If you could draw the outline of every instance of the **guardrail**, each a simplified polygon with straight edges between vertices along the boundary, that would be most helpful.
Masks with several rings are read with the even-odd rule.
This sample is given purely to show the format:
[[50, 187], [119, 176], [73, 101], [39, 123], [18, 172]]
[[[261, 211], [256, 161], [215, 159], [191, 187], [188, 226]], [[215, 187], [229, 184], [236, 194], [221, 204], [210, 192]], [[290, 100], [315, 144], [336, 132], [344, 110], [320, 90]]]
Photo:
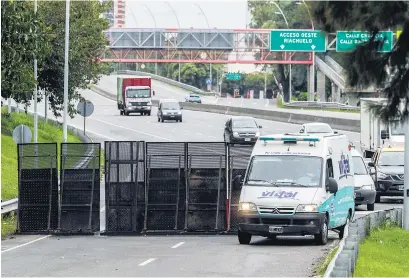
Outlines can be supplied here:
[[308, 108], [315, 108], [324, 110], [327, 109], [335, 109], [351, 111], [360, 111], [360, 107], [358, 106], [345, 105], [345, 104], [334, 102], [326, 102], [306, 101], [292, 101], [289, 103], [282, 103], [287, 107]]
[[[10, 212], [14, 211], [18, 209], [18, 198], [15, 198], [10, 200], [4, 201], [1, 202], [1, 207], [2, 209], [1, 214]], [[87, 143], [91, 143], [93, 142], [91, 138], [86, 135], [83, 134], [83, 132], [74, 127], [68, 125], [68, 129], [71, 131], [80, 138], [82, 142]], [[94, 151], [94, 147], [90, 146], [87, 153], [85, 158], [74, 167], [76, 168], [80, 168], [85, 166], [83, 165], [86, 165], [91, 161], [92, 155]], [[56, 125], [61, 125], [61, 123], [53, 119], [48, 119], [48, 121]], [[12, 111], [16, 111], [17, 107], [11, 106]], [[42, 116], [38, 115], [39, 120], [40, 119], [46, 119]], [[27, 112], [27, 114], [33, 115], [33, 113], [31, 112]], [[6, 105], [2, 105], [6, 107], [8, 106]]]
[[351, 274], [354, 273], [356, 264], [358, 257], [359, 245], [370, 233], [372, 229], [380, 227], [385, 221], [390, 220], [394, 222], [399, 226], [402, 227], [403, 215], [403, 210], [399, 208], [388, 210], [380, 211], [366, 215], [351, 222], [347, 230], [344, 235], [344, 238], [340, 241], [339, 248], [333, 259], [331, 261], [324, 276], [325, 278], [330, 277], [351, 277]]
[[174, 80], [157, 75], [151, 73], [145, 72], [126, 70], [121, 70], [116, 72], [118, 74], [134, 75], [143, 76], [150, 76], [152, 79], [160, 81], [177, 87], [182, 88], [188, 91], [203, 95], [214, 95], [214, 93], [212, 93], [206, 92], [200, 89], [193, 86], [182, 83]]
[[[347, 119], [341, 118], [317, 116], [313, 115], [293, 113], [289, 112], [275, 111], [246, 108], [236, 107], [205, 104], [200, 104], [184, 102], [180, 102], [182, 107], [187, 110], [207, 112], [222, 114], [249, 116], [274, 121], [301, 124], [312, 122], [321, 122], [329, 124], [335, 129], [343, 130], [345, 131], [360, 132], [360, 120]], [[116, 100], [116, 96], [102, 89], [95, 86], [91, 86], [91, 90], [111, 100]], [[153, 105], [157, 105], [157, 102], [153, 102]]]

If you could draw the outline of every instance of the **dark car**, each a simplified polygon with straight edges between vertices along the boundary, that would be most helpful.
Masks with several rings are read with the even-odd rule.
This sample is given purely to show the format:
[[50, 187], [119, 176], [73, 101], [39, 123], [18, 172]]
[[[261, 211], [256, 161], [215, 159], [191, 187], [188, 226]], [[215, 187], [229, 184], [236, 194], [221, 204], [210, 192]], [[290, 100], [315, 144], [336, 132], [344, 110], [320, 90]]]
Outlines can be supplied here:
[[166, 100], [161, 100], [158, 107], [157, 118], [158, 116], [158, 122], [163, 122], [166, 120], [174, 120], [177, 122], [182, 122], [182, 109], [180, 106], [178, 101], [174, 99], [164, 99]]
[[376, 198], [376, 203], [380, 202], [382, 196], [389, 197], [403, 197], [404, 193], [404, 151], [405, 151], [403, 146], [395, 146], [393, 147], [387, 147], [381, 148], [377, 150], [373, 157], [373, 161], [367, 164], [370, 167], [374, 167], [376, 171], [375, 180], [375, 185], [377, 193]]
[[260, 130], [261, 126], [258, 125], [254, 118], [250, 117], [236, 116], [231, 118], [227, 121], [225, 125], [224, 136], [224, 141], [229, 143], [236, 144], [255, 144], [255, 143], [260, 135]]
[[201, 98], [199, 95], [190, 95], [186, 98], [186, 102], [195, 103], [202, 103]]

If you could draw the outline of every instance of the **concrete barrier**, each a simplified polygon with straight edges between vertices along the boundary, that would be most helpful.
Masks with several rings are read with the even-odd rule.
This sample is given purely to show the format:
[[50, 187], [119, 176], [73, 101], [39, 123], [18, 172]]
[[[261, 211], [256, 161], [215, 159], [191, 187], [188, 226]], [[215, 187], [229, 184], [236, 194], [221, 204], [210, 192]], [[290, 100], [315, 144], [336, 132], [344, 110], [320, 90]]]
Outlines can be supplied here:
[[402, 211], [401, 207], [388, 210], [375, 212], [364, 216], [351, 222], [344, 235], [344, 238], [340, 241], [338, 250], [328, 267], [324, 276], [325, 278], [330, 277], [353, 277], [356, 265], [359, 255], [359, 245], [369, 235], [371, 230], [378, 228], [387, 220], [394, 222], [397, 226], [401, 227], [403, 226]]
[[[316, 116], [312, 115], [277, 111], [264, 110], [236, 107], [205, 104], [190, 103], [186, 102], [181, 102], [182, 107], [187, 110], [206, 112], [233, 115], [251, 116], [256, 118], [288, 123], [301, 124], [312, 122], [320, 122], [329, 124], [334, 129], [355, 132], [360, 132], [360, 120], [346, 119], [331, 117]], [[109, 92], [95, 86], [90, 86], [91, 90], [109, 99], [116, 101], [116, 96]], [[152, 105], [157, 105], [159, 100], [154, 100]]]
[[125, 70], [121, 70], [116, 72], [118, 74], [131, 75], [146, 76], [150, 76], [152, 79], [160, 81], [164, 83], [184, 89], [188, 91], [203, 95], [215, 95], [215, 93], [207, 92], [193, 86], [183, 83], [167, 78], [157, 75], [151, 73], [138, 71]]

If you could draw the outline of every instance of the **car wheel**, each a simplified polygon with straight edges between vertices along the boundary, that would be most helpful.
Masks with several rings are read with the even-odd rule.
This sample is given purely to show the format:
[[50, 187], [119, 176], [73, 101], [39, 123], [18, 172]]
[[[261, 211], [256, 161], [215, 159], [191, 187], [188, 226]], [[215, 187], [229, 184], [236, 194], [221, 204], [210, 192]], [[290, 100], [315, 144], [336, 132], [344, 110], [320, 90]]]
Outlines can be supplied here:
[[339, 231], [339, 238], [340, 240], [343, 239], [345, 231], [345, 228], [349, 225], [351, 217], [350, 213], [349, 215], [348, 213], [347, 219], [345, 225], [342, 226]]
[[129, 116], [129, 112], [125, 112], [125, 115], [128, 116]]
[[374, 203], [372, 204], [367, 204], [367, 210], [370, 211], [374, 211], [374, 208], [375, 204]]
[[240, 244], [244, 244], [248, 245], [251, 241], [252, 235], [250, 233], [242, 232], [239, 230], [238, 233], [238, 239]]
[[157, 120], [158, 118], [158, 122], [160, 122], [160, 118], [158, 116]]
[[181, 122], [182, 122], [182, 118], [178, 121]]
[[376, 194], [375, 203], [381, 203], [381, 197], [378, 193]]
[[151, 116], [151, 112], [149, 112], [145, 113], [149, 116]]
[[323, 222], [321, 225], [319, 234], [314, 235], [315, 242], [319, 245], [324, 245], [327, 243], [328, 239], [328, 222], [327, 217], [325, 217]]
[[161, 116], [161, 122], [164, 122], [164, 120]]

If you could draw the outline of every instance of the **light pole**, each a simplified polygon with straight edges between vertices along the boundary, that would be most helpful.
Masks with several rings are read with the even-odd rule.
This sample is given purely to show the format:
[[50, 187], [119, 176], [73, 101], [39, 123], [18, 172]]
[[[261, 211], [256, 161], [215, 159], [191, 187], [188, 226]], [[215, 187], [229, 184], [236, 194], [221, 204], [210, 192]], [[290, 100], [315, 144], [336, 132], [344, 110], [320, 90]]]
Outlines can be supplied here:
[[[209, 29], [211, 28], [208, 20], [207, 17], [201, 7], [197, 4], [192, 4], [198, 7], [201, 13], [205, 19]], [[209, 77], [212, 83], [212, 65], [210, 62], [209, 67]], [[213, 84], [211, 83], [210, 83], [211, 85]]]
[[[165, 1], [163, 2], [166, 3], [170, 8], [175, 16], [175, 17], [177, 21], [178, 27], [180, 30], [180, 24], [177, 14], [169, 2]], [[179, 61], [178, 66], [178, 80], [180, 83], [181, 77], [181, 71], [180, 56], [180, 52], [178, 49], [178, 57]]]
[[[292, 66], [290, 63], [289, 68], [289, 102], [291, 102], [292, 96]], [[275, 5], [279, 11], [280, 12], [275, 12], [275, 14], [279, 14], [282, 15], [285, 21], [287, 27], [289, 30], [289, 25], [287, 20], [282, 10], [279, 6], [278, 4], [273, 1], [274, 2], [270, 2]], [[290, 62], [292, 58], [291, 57], [291, 52], [290, 55]]]
[[409, 119], [407, 119], [406, 122], [405, 144], [404, 159], [404, 199], [403, 218], [403, 228], [409, 231]]
[[[316, 53], [312, 52], [312, 61], [313, 61], [311, 70], [310, 79], [310, 87], [311, 95], [308, 97], [311, 99], [308, 99], [314, 101], [315, 85], [315, 54]], [[309, 9], [307, 4], [306, 4], [305, 0], [302, 0], [302, 2], [296, 2], [297, 5], [299, 5], [303, 4], [306, 8], [310, 19], [312, 30], [315, 30], [313, 20]]]
[[[35, 55], [34, 64], [34, 76], [35, 80], [34, 97], [34, 143], [37, 143], [38, 139], [38, 118], [37, 105], [38, 91], [38, 87], [37, 83], [38, 75], [37, 61], [37, 57]], [[36, 27], [35, 32], [38, 30], [36, 30], [37, 28], [37, 0], [34, 0], [34, 4], [35, 22], [36, 20], [35, 29]], [[37, 45], [37, 40], [36, 42], [35, 42], [37, 47]], [[34, 48], [37, 50], [37, 48], [38, 47]]]
[[69, 71], [69, 30], [70, 8], [70, 0], [66, 0], [65, 29], [65, 51], [64, 72], [64, 104], [63, 125], [63, 143], [67, 142], [67, 127], [68, 107], [69, 103], [68, 98], [68, 85], [69, 81], [68, 77]]
[[[146, 8], [150, 14], [154, 22], [155, 28], [156, 30], [157, 26], [156, 21], [154, 16], [149, 7], [145, 4], [143, 4]], [[155, 64], [155, 73], [157, 76], [157, 61]], [[155, 51], [155, 56], [157, 60], [157, 51]]]

